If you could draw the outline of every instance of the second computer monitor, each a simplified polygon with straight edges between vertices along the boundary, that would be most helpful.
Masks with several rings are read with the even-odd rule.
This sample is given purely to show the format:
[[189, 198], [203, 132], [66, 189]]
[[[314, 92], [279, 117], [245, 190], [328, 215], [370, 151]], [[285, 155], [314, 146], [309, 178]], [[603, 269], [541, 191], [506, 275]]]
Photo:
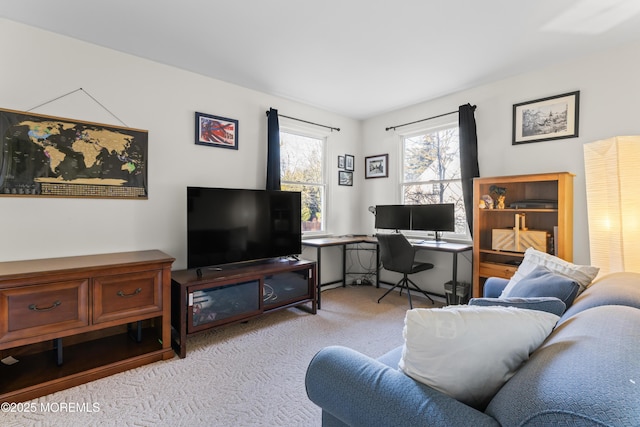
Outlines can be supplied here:
[[455, 231], [455, 217], [454, 206], [453, 202], [448, 204], [437, 204], [415, 205], [412, 206], [412, 219], [411, 230], [419, 230], [439, 232], [446, 231]]

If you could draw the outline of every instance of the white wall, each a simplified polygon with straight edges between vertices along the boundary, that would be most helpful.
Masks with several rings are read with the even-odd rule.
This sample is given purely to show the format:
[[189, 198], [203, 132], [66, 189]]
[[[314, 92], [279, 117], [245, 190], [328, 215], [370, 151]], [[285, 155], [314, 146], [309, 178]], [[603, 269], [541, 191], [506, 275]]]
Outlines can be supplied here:
[[[373, 233], [373, 217], [365, 208], [373, 204], [398, 202], [398, 135], [384, 128], [455, 110], [466, 102], [476, 105], [481, 176], [493, 176], [566, 170], [575, 174], [574, 262], [589, 264], [582, 144], [616, 135], [640, 134], [637, 101], [640, 97], [636, 74], [640, 64], [640, 44], [632, 44], [597, 55], [468, 90], [359, 122], [308, 106], [19, 24], [0, 18], [0, 44], [4, 56], [0, 64], [0, 107], [22, 111], [81, 87], [131, 127], [149, 130], [149, 199], [145, 201], [0, 197], [0, 223], [3, 227], [0, 261], [158, 248], [177, 258], [174, 269], [186, 267], [186, 238], [185, 187], [190, 185], [264, 188], [266, 156], [266, 110], [273, 106], [283, 114], [342, 128], [330, 134], [328, 152], [330, 198], [327, 218], [330, 233]], [[512, 104], [576, 90], [581, 90], [579, 138], [512, 146], [511, 141]], [[194, 145], [194, 111], [239, 119], [239, 151]], [[122, 124], [81, 92], [38, 108], [33, 112], [117, 125]], [[438, 271], [422, 280], [426, 288], [442, 293], [442, 283], [450, 277], [449, 255], [424, 254], [425, 260], [434, 260]], [[390, 178], [365, 180], [363, 176], [363, 156], [390, 154]], [[354, 187], [337, 186], [337, 155], [355, 154]], [[329, 253], [323, 274], [330, 281], [338, 273], [330, 261], [341, 262], [337, 253]], [[461, 256], [460, 278], [470, 280], [470, 262]], [[313, 259], [313, 250], [302, 255]]]
[[[273, 106], [282, 114], [341, 128], [340, 132], [330, 133], [328, 150], [330, 207], [327, 217], [330, 232], [337, 234], [352, 232], [360, 218], [349, 213], [359, 211], [359, 190], [362, 184], [357, 177], [353, 187], [337, 186], [337, 156], [347, 153], [360, 158], [361, 122], [353, 120], [305, 105], [251, 90], [6, 20], [0, 18], [0, 44], [3, 58], [0, 62], [0, 107], [23, 111], [82, 87], [129, 126], [149, 131], [149, 200], [109, 200], [30, 197], [0, 197], [0, 221], [2, 225], [0, 261], [151, 249], [159, 249], [175, 257], [174, 269], [186, 268], [186, 187], [190, 185], [264, 189], [266, 172], [266, 110]], [[194, 145], [194, 115], [195, 111], [239, 119], [239, 151]], [[32, 112], [121, 126], [122, 124], [80, 91], [36, 109]]]
[[[556, 66], [461, 92], [366, 120], [363, 126], [363, 156], [390, 153], [390, 178], [364, 181], [362, 202], [365, 206], [378, 204], [399, 202], [398, 148], [399, 136], [392, 131], [387, 132], [384, 128], [457, 110], [459, 105], [470, 103], [478, 106], [475, 114], [477, 125], [480, 175], [491, 176], [567, 171], [575, 174], [574, 191], [574, 263], [589, 264], [589, 256], [583, 152], [583, 144], [617, 135], [640, 135], [639, 105], [640, 93], [637, 71], [640, 67], [640, 43], [634, 43], [620, 48]], [[579, 137], [575, 138], [512, 146], [512, 104], [569, 92], [580, 90]], [[450, 274], [445, 268], [439, 276], [424, 272], [422, 281], [428, 289], [440, 290]], [[373, 232], [373, 217], [364, 211], [361, 215], [362, 232]], [[437, 264], [447, 262], [444, 257], [425, 254], [425, 258]]]

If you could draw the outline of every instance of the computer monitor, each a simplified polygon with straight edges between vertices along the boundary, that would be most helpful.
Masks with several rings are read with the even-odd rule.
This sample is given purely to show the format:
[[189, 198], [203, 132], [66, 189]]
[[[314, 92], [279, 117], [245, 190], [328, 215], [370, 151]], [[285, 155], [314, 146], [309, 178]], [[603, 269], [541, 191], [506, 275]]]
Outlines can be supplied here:
[[405, 205], [376, 205], [375, 224], [375, 228], [378, 229], [407, 230], [411, 230], [411, 206]]
[[435, 231], [437, 237], [439, 232], [448, 231], [455, 231], [455, 206], [453, 203], [439, 204], [412, 205], [412, 217], [411, 230]]

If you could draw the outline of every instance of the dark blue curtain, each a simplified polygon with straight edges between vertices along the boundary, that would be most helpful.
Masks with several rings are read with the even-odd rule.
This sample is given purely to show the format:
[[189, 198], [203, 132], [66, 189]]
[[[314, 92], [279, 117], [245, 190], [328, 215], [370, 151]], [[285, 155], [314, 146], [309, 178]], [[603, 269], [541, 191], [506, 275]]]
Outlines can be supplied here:
[[471, 234], [473, 233], [473, 210], [474, 206], [473, 199], [473, 179], [480, 176], [479, 173], [477, 140], [476, 125], [474, 114], [476, 107], [469, 104], [459, 106], [459, 129], [460, 153], [462, 190], [468, 226]]
[[281, 190], [280, 165], [280, 135], [279, 128], [278, 113], [276, 109], [270, 108], [267, 114], [268, 116], [268, 136], [267, 165], [266, 188], [268, 190]]

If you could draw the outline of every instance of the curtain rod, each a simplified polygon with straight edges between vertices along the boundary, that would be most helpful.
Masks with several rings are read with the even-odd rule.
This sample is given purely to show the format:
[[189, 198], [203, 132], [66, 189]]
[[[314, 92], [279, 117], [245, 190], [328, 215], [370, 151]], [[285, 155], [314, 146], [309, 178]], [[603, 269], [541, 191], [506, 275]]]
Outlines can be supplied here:
[[[333, 127], [308, 121], [305, 120], [279, 114], [279, 117], [282, 117], [302, 122], [313, 125], [330, 129], [331, 131], [335, 130], [340, 132], [340, 128]], [[269, 111], [266, 111], [266, 115], [269, 116]]]
[[457, 114], [459, 112], [457, 111], [454, 111], [450, 112], [431, 117], [411, 122], [385, 128], [386, 131], [393, 130], [397, 128], [417, 123], [424, 121], [430, 120], [441, 117], [453, 114]]

